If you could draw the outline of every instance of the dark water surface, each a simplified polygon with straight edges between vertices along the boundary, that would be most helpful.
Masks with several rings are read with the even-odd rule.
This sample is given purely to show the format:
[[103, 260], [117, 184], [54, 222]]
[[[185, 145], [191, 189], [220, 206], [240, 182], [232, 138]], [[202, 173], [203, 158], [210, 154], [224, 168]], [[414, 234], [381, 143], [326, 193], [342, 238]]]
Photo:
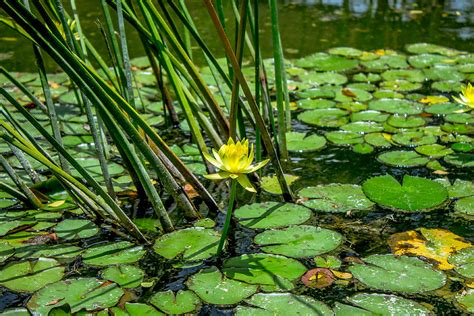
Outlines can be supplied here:
[[[389, 48], [401, 51], [406, 43], [425, 42], [443, 45], [460, 50], [472, 50], [474, 35], [474, 1], [469, 0], [314, 0], [281, 0], [279, 5], [282, 39], [287, 58], [296, 58], [337, 46], [347, 46], [363, 49]], [[0, 64], [9, 70], [22, 71], [35, 71], [34, 59], [30, 45], [26, 40], [18, 39], [16, 33], [0, 24]], [[106, 54], [106, 48], [97, 24], [98, 19], [103, 20], [98, 0], [81, 0], [77, 3], [82, 26], [85, 33], [100, 52]], [[207, 44], [216, 54], [222, 56], [223, 51], [208, 15], [200, 0], [187, 1], [192, 16]], [[265, 57], [271, 56], [272, 49], [270, 27], [270, 19], [267, 1], [259, 1], [262, 20], [261, 40]], [[136, 33], [130, 32], [128, 39], [131, 57], [145, 55], [140, 45], [133, 45], [138, 38]], [[230, 4], [225, 1], [228, 13], [231, 17]], [[49, 66], [54, 70], [54, 63], [50, 61]], [[196, 56], [199, 62], [202, 56]]]

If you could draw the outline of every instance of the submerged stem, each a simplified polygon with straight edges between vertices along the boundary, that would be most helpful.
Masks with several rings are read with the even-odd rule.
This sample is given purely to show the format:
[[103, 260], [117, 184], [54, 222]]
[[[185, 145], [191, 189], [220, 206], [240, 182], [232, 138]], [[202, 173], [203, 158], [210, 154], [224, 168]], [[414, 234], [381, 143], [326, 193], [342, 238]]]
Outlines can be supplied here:
[[231, 218], [232, 216], [233, 207], [235, 199], [237, 186], [237, 181], [233, 179], [231, 181], [231, 188], [229, 202], [227, 210], [226, 217], [224, 225], [218, 247], [217, 252], [217, 258], [221, 255], [226, 238], [229, 230]]

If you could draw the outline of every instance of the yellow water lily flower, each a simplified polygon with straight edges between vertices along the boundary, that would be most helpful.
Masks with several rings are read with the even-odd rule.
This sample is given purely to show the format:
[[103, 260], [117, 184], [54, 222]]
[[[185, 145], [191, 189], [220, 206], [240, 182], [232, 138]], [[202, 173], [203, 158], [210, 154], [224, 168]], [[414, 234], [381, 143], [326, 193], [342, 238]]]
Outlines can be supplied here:
[[215, 149], [212, 150], [214, 158], [207, 153], [204, 153], [204, 157], [212, 164], [219, 169], [219, 173], [204, 175], [207, 179], [218, 180], [229, 178], [237, 180], [239, 184], [247, 190], [253, 192], [257, 192], [246, 175], [261, 168], [267, 164], [269, 160], [268, 159], [260, 162], [255, 165], [252, 165], [254, 154], [253, 143], [249, 152], [249, 143], [246, 138], [236, 142], [230, 137], [226, 145], [225, 143], [217, 152]]
[[461, 93], [458, 98], [453, 96], [453, 99], [457, 102], [461, 104], [465, 105], [471, 108], [474, 108], [474, 87], [470, 84], [472, 83], [468, 83], [468, 85], [461, 88]]

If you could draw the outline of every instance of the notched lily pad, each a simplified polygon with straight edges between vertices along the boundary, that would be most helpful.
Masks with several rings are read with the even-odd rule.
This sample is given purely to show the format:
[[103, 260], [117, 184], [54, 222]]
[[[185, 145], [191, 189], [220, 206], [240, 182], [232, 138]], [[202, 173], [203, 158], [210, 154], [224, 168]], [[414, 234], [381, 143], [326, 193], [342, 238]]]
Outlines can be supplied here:
[[99, 228], [95, 224], [88, 220], [76, 219], [67, 219], [62, 221], [55, 227], [55, 231], [57, 235], [60, 239], [69, 240], [81, 239], [86, 238], [92, 237], [99, 232]]
[[198, 273], [190, 277], [187, 283], [188, 288], [195, 292], [202, 300], [210, 304], [223, 305], [228, 305], [235, 304], [255, 293], [258, 288], [256, 285], [248, 284], [225, 277], [221, 273], [216, 267], [213, 267], [208, 269], [202, 270]]
[[448, 196], [447, 190], [440, 184], [434, 181], [428, 179], [405, 175], [401, 184], [390, 174], [371, 178], [365, 181], [362, 187], [364, 192], [369, 199], [384, 207], [397, 210], [410, 212], [421, 211], [427, 211], [437, 207], [444, 203]]
[[164, 235], [157, 239], [153, 247], [154, 250], [160, 255], [168, 259], [174, 259], [180, 257], [183, 261], [188, 262], [198, 261], [209, 258], [217, 252], [217, 248], [220, 236], [217, 232], [212, 229], [207, 229], [200, 227], [194, 227], [175, 231]]
[[379, 155], [377, 159], [381, 162], [387, 165], [402, 168], [415, 167], [422, 166], [429, 162], [428, 158], [418, 154], [414, 151], [389, 151]]
[[353, 276], [370, 288], [405, 293], [421, 293], [435, 290], [443, 286], [446, 281], [446, 277], [443, 272], [435, 270], [428, 264], [414, 257], [386, 255], [372, 255], [363, 259], [366, 264], [355, 263], [349, 269]]
[[333, 312], [327, 305], [310, 297], [301, 295], [296, 295], [289, 293], [259, 293], [254, 295], [249, 299], [244, 301], [251, 306], [238, 306], [235, 311], [236, 316], [257, 315], [315, 315], [326, 316], [324, 315], [332, 316]]
[[319, 109], [306, 111], [298, 115], [298, 119], [303, 122], [312, 125], [323, 127], [337, 127], [341, 126], [345, 124], [349, 121], [348, 112], [340, 109], [334, 108], [330, 108], [328, 109]]
[[118, 284], [123, 288], [134, 288], [140, 286], [145, 274], [143, 270], [135, 266], [131, 265], [121, 264], [122, 265], [112, 266], [102, 271], [102, 278], [112, 281]]
[[366, 211], [371, 209], [375, 204], [366, 198], [360, 186], [348, 184], [330, 184], [326, 185], [321, 185], [314, 187], [310, 187], [304, 188], [298, 192], [299, 196], [310, 199], [303, 204], [315, 210], [326, 212], [346, 213], [347, 212]]
[[334, 231], [318, 227], [302, 225], [300, 226], [294, 226], [280, 230], [268, 230], [255, 236], [255, 243], [260, 246], [263, 251], [267, 253], [279, 254], [291, 257], [297, 258], [314, 256], [326, 253], [335, 249], [341, 244], [343, 237], [338, 233]]
[[307, 136], [305, 133], [295, 132], [287, 132], [286, 135], [287, 147], [288, 151], [293, 152], [310, 152], [319, 150], [323, 148], [326, 144], [326, 139], [322, 136], [317, 135], [315, 134]]
[[116, 284], [108, 281], [102, 281], [95, 278], [79, 278], [77, 279], [70, 279], [50, 284], [34, 294], [27, 304], [28, 309], [34, 313], [40, 315], [48, 315], [49, 311], [54, 308], [68, 303], [73, 314], [81, 310], [90, 311], [94, 311], [110, 307], [116, 305], [124, 293]]
[[240, 224], [246, 227], [255, 229], [266, 228], [271, 228], [286, 227], [292, 225], [302, 224], [310, 218], [311, 214], [311, 210], [305, 207], [298, 205], [289, 203], [267, 202], [263, 202], [261, 203], [256, 203], [243, 206], [235, 210], [234, 215], [239, 221]]
[[112, 242], [103, 244], [99, 244], [86, 249], [82, 256], [84, 263], [93, 266], [106, 266], [116, 264], [134, 263], [141, 259], [144, 255], [145, 251], [142, 246], [136, 246], [129, 242], [123, 241], [118, 242]]
[[159, 292], [153, 295], [150, 299], [150, 303], [155, 306], [162, 311], [169, 315], [184, 314], [193, 312], [197, 309], [201, 302], [199, 298], [193, 292], [189, 291], [185, 291], [181, 290], [176, 293], [170, 290], [165, 292]]

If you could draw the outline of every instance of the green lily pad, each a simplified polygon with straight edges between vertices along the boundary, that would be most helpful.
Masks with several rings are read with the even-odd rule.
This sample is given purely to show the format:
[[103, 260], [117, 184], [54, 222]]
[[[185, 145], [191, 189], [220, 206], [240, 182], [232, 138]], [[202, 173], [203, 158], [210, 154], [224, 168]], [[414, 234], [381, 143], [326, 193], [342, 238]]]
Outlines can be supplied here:
[[322, 85], [326, 84], [337, 85], [341, 85], [347, 82], [347, 77], [343, 75], [338, 73], [328, 72], [309, 72], [303, 75], [299, 75], [302, 81], [310, 83], [314, 85]]
[[367, 82], [371, 83], [380, 81], [381, 80], [381, 76], [379, 74], [373, 73], [358, 73], [353, 76], [353, 80], [359, 82]]
[[351, 115], [351, 121], [356, 122], [356, 121], [360, 121], [385, 122], [389, 116], [389, 114], [383, 113], [379, 111], [371, 110], [366, 110], [368, 111], [364, 111], [353, 113]]
[[92, 136], [90, 135], [69, 135], [62, 138], [63, 144], [64, 146], [68, 147], [83, 146], [94, 145], [94, 141]]
[[122, 265], [112, 266], [103, 270], [101, 274], [102, 278], [112, 281], [118, 284], [123, 288], [134, 288], [139, 286], [143, 280], [145, 274], [143, 270], [135, 266], [131, 265], [121, 264]]
[[338, 131], [327, 132], [325, 135], [328, 140], [332, 143], [336, 145], [347, 146], [360, 143], [363, 143], [363, 135], [360, 134], [355, 132], [343, 131], [338, 130]]
[[456, 81], [461, 81], [464, 79], [465, 75], [457, 70], [457, 68], [449, 65], [433, 65], [435, 66], [425, 69], [424, 68], [424, 73], [427, 78], [427, 79], [435, 81], [441, 80]]
[[346, 59], [348, 58], [333, 55], [329, 55], [325, 53], [317, 53], [303, 58], [301, 58], [295, 61], [295, 66], [306, 68], [311, 68], [318, 71], [343, 71], [352, 69], [358, 66], [358, 60]]
[[305, 99], [297, 101], [297, 107], [301, 109], [307, 110], [318, 109], [323, 109], [332, 108], [334, 107], [336, 103], [335, 102], [331, 100], [321, 99]]
[[296, 92], [296, 96], [299, 98], [306, 99], [306, 98], [315, 99], [319, 98], [326, 99], [331, 99], [335, 97], [335, 91], [334, 87], [330, 86], [320, 86], [322, 87], [318, 87], [304, 90]]
[[426, 134], [421, 131], [411, 131], [409, 132], [405, 132], [397, 133], [392, 136], [392, 140], [397, 144], [410, 147], [414, 147], [423, 145], [427, 145], [436, 143], [437, 137], [433, 135]]
[[474, 219], [474, 199], [473, 195], [468, 197], [462, 198], [457, 201], [454, 207], [454, 210], [457, 215], [460, 215], [469, 219]]
[[418, 211], [426, 211], [435, 208], [443, 203], [448, 197], [447, 191], [441, 184], [431, 180], [423, 178], [405, 175], [401, 184], [393, 177], [389, 175], [384, 175], [371, 178], [365, 181], [362, 188], [367, 197], [374, 202], [384, 207], [392, 209], [411, 212]]
[[426, 107], [424, 111], [427, 113], [439, 115], [450, 114], [454, 113], [462, 109], [462, 107], [456, 104], [452, 103], [439, 103]]
[[373, 72], [379, 71], [391, 68], [395, 69], [399, 69], [408, 68], [409, 66], [406, 60], [406, 57], [402, 55], [384, 55], [377, 59], [373, 60], [365, 61], [361, 63], [368, 71]]
[[0, 237], [13, 233], [24, 230], [28, 229], [36, 225], [38, 222], [34, 221], [14, 220], [13, 221], [1, 222], [0, 223]]
[[395, 80], [391, 81], [382, 81], [380, 84], [380, 88], [403, 92], [406, 92], [418, 90], [422, 88], [422, 83], [417, 82], [413, 82], [406, 80]]
[[81, 254], [83, 250], [79, 247], [70, 245], [63, 244], [51, 245], [38, 245], [33, 244], [29, 245], [25, 245], [19, 248], [16, 248], [15, 255], [16, 258], [42, 258], [40, 257], [48, 258], [52, 258], [62, 263], [67, 263], [73, 260]]
[[310, 218], [312, 212], [308, 208], [298, 205], [290, 203], [266, 202], [256, 203], [242, 206], [234, 211], [234, 216], [238, 219], [240, 224], [246, 227], [256, 229], [286, 227], [292, 225], [302, 224]]
[[443, 80], [441, 81], [437, 81], [432, 83], [431, 88], [438, 91], [443, 92], [457, 92], [461, 91], [461, 85], [459, 81], [455, 81]]
[[449, 197], [453, 199], [454, 198], [461, 198], [470, 196], [474, 196], [474, 183], [471, 181], [466, 180], [456, 179], [452, 185], [451, 184], [448, 179], [436, 179], [435, 181], [439, 182], [440, 183], [444, 186], [445, 186], [448, 191]]
[[[268, 193], [280, 195], [282, 194], [282, 190], [281, 189], [280, 184], [276, 175], [271, 175], [273, 176], [266, 176], [261, 178], [261, 188]], [[285, 179], [288, 185], [290, 186], [301, 177], [293, 175], [288, 174], [284, 174]]]
[[181, 290], [176, 293], [170, 290], [168, 291], [155, 293], [150, 299], [150, 303], [155, 306], [162, 311], [169, 315], [184, 314], [193, 312], [197, 309], [201, 302], [199, 298], [193, 292], [189, 291], [185, 291]]
[[216, 267], [212, 267], [209, 269], [202, 270], [197, 274], [191, 276], [187, 282], [188, 288], [195, 292], [202, 300], [210, 304], [223, 305], [228, 305], [235, 304], [255, 293], [258, 288], [256, 285], [248, 284], [225, 277], [221, 273]]
[[285, 285], [294, 281], [302, 276], [306, 270], [306, 267], [299, 262], [293, 259], [277, 255], [267, 254], [246, 254], [238, 257], [234, 257], [224, 261], [222, 272], [229, 278], [251, 284], [255, 284], [276, 286]]
[[462, 292], [457, 295], [456, 295], [455, 299], [459, 306], [463, 308], [466, 311], [470, 313], [474, 313], [474, 289], [469, 289], [467, 290]]
[[10, 207], [18, 203], [18, 201], [13, 199], [0, 199], [0, 209], [5, 209]]
[[374, 91], [373, 96], [378, 99], [403, 99], [405, 96], [401, 93], [396, 91], [385, 89], [379, 89], [381, 90]]
[[383, 133], [371, 133], [369, 134], [364, 135], [364, 140], [369, 144], [375, 147], [386, 148], [392, 147], [392, 143], [388, 140], [392, 138], [390, 134], [390, 138], [386, 137]]
[[209, 258], [217, 252], [217, 248], [220, 237], [219, 233], [211, 229], [207, 229], [199, 227], [194, 227], [192, 228], [178, 230], [164, 235], [157, 239], [153, 247], [154, 251], [160, 255], [168, 259], [174, 259], [179, 256], [185, 262], [198, 261]]
[[297, 295], [289, 293], [259, 293], [254, 295], [249, 299], [244, 301], [251, 306], [246, 306], [238, 305], [235, 311], [235, 315], [240, 316], [280, 315], [318, 315], [322, 316], [327, 315], [333, 315], [333, 311], [325, 304], [310, 297], [301, 295]]
[[374, 203], [367, 199], [360, 186], [348, 184], [330, 184], [326, 185], [319, 185], [315, 187], [310, 187], [304, 188], [298, 192], [299, 196], [310, 199], [303, 204], [306, 206], [319, 211], [328, 212], [334, 212], [341, 213], [370, 210], [373, 207]]
[[99, 228], [95, 224], [88, 220], [76, 219], [67, 219], [60, 222], [55, 228], [55, 233], [57, 234], [58, 238], [66, 240], [71, 240], [87, 238], [95, 236], [99, 232]]
[[77, 279], [70, 279], [50, 284], [34, 294], [28, 302], [27, 306], [29, 310], [38, 315], [48, 315], [49, 311], [54, 308], [68, 303], [71, 308], [71, 312], [75, 313], [81, 310], [90, 311], [94, 311], [110, 307], [116, 305], [124, 293], [116, 284], [94, 278], [79, 278]]
[[357, 57], [361, 55], [362, 55], [363, 52], [360, 50], [355, 48], [347, 47], [336, 47], [328, 50], [328, 53], [332, 55], [338, 55], [348, 57]]
[[465, 167], [469, 168], [474, 167], [474, 154], [468, 153], [453, 153], [455, 154], [448, 155], [444, 157], [444, 161], [449, 164], [458, 167]]
[[280, 230], [268, 230], [255, 236], [255, 243], [260, 246], [263, 251], [267, 253], [278, 254], [296, 258], [315, 256], [329, 252], [337, 248], [342, 243], [342, 236], [338, 233], [334, 231], [318, 227], [301, 225], [303, 226], [292, 226], [288, 228]]
[[335, 101], [342, 102], [351, 102], [353, 101], [364, 102], [368, 101], [372, 99], [372, 95], [371, 93], [364, 90], [359, 89], [355, 88], [346, 88], [348, 87], [336, 91], [335, 100]]
[[12, 256], [15, 252], [14, 247], [13, 247], [9, 244], [4, 242], [0, 242], [0, 264], [2, 263]]
[[397, 115], [398, 114], [390, 116], [390, 117], [387, 121], [388, 124], [394, 127], [399, 128], [411, 128], [423, 126], [427, 123], [426, 122], [422, 117], [417, 116], [413, 116]]
[[452, 56], [456, 56], [462, 54], [460, 51], [453, 49], [434, 44], [426, 43], [414, 43], [416, 44], [411, 44], [407, 45], [406, 50], [411, 53], [416, 54], [437, 54], [452, 57]]
[[402, 114], [411, 115], [419, 114], [423, 112], [423, 106], [422, 104], [402, 99], [381, 99], [375, 100], [369, 103], [369, 110], [375, 110], [390, 113]]
[[[129, 315], [132, 316], [159, 316], [166, 315], [158, 311], [153, 307], [149, 305], [141, 303], [132, 303], [129, 302], [125, 303], [125, 308]], [[96, 315], [99, 316], [99, 314]], [[108, 315], [103, 315], [106, 316]]]
[[372, 145], [365, 143], [361, 143], [353, 145], [352, 149], [355, 153], [362, 154], [369, 154], [373, 152], [374, 151], [374, 147]]
[[460, 142], [461, 143], [456, 143], [451, 145], [451, 147], [454, 151], [461, 152], [470, 152], [474, 150], [474, 145], [470, 143], [466, 143]]
[[335, 304], [334, 311], [336, 316], [371, 316], [375, 315], [394, 316], [404, 315], [417, 316], [428, 316], [433, 315], [431, 311], [422, 305], [414, 301], [393, 295], [370, 293], [359, 293], [347, 298], [348, 302], [354, 305], [349, 305], [338, 303]]
[[432, 266], [414, 257], [401, 256], [397, 257], [391, 254], [381, 255], [372, 255], [363, 259], [366, 264], [355, 263], [349, 269], [353, 276], [368, 287], [388, 291], [407, 293], [421, 293], [435, 290], [443, 286], [446, 281], [446, 277], [443, 272], [433, 269]]
[[385, 152], [379, 155], [377, 159], [384, 164], [391, 166], [402, 168], [416, 167], [425, 165], [430, 161], [427, 157], [420, 155], [414, 151], [408, 151], [397, 150]]
[[297, 118], [301, 121], [305, 123], [322, 127], [338, 127], [343, 125], [347, 123], [349, 119], [348, 116], [348, 112], [340, 109], [334, 108], [327, 109], [319, 109], [306, 111], [299, 114]]
[[464, 124], [470, 124], [474, 123], [474, 116], [470, 113], [453, 113], [445, 116], [444, 119], [446, 122]]
[[[2, 313], [1, 315], [4, 316], [29, 316], [31, 315], [27, 309], [22, 307], [18, 308], [13, 308], [5, 309]], [[55, 316], [53, 315], [52, 315], [50, 316]]]
[[413, 67], [418, 68], [424, 68], [429, 67], [435, 64], [443, 62], [447, 58], [444, 56], [442, 56], [434, 54], [428, 54], [427, 53], [423, 54], [410, 56], [408, 57], [408, 61]]
[[379, 132], [383, 131], [383, 126], [380, 124], [376, 122], [353, 122], [344, 125], [340, 127], [340, 129], [345, 131], [359, 133], [368, 133]]
[[306, 136], [306, 133], [292, 132], [287, 132], [286, 135], [287, 147], [288, 151], [293, 152], [307, 152], [316, 151], [322, 149], [326, 144], [326, 139], [322, 136], [317, 135], [313, 134], [313, 135]]
[[387, 81], [400, 80], [406, 80], [412, 82], [422, 82], [426, 79], [422, 71], [418, 70], [388, 70], [381, 74], [383, 79]]
[[455, 265], [455, 271], [467, 278], [474, 278], [474, 248], [464, 248], [453, 254], [448, 258], [448, 263]]
[[416, 152], [429, 157], [432, 158], [440, 158], [453, 153], [453, 150], [442, 145], [436, 144], [433, 144], [429, 145], [425, 145], [419, 146], [415, 148]]
[[4, 286], [14, 291], [23, 292], [34, 292], [42, 288], [46, 285], [60, 280], [64, 275], [64, 268], [56, 260], [47, 258], [39, 258], [39, 259], [28, 261], [13, 262], [7, 265], [0, 270], [0, 285]]
[[93, 266], [106, 266], [116, 264], [123, 264], [136, 262], [144, 256], [145, 252], [142, 246], [134, 246], [131, 242], [121, 241], [119, 242], [112, 242], [99, 244], [86, 249], [82, 256], [84, 263]]

